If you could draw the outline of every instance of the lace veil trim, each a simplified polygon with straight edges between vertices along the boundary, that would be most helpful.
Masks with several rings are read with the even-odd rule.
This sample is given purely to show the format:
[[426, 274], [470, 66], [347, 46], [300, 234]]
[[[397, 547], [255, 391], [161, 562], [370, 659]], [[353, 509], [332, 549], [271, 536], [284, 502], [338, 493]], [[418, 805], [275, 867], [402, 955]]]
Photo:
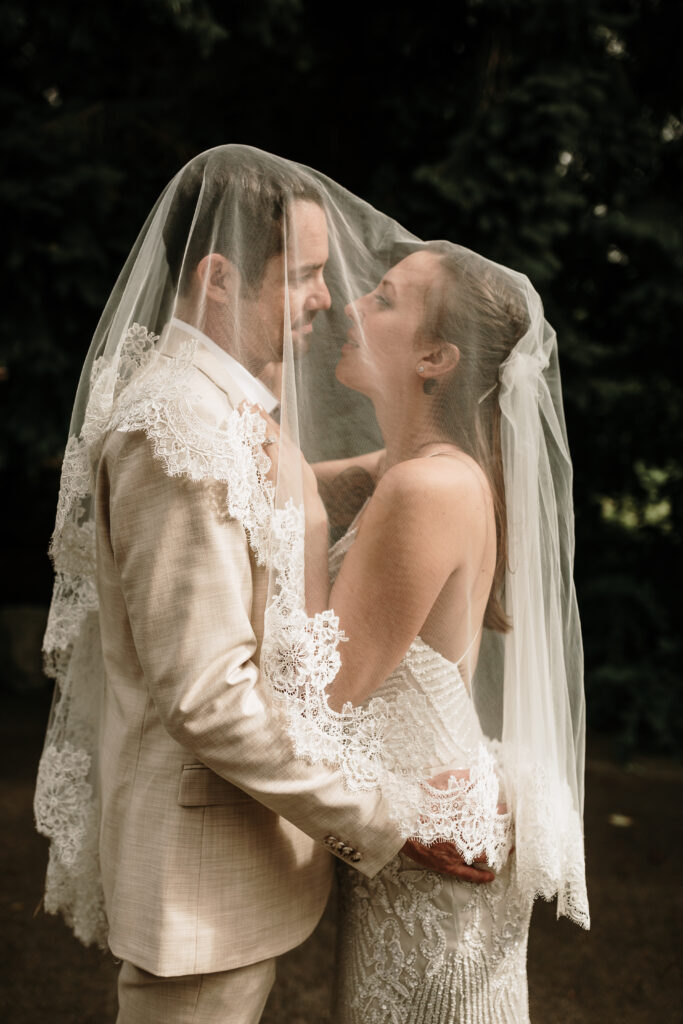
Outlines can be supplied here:
[[[34, 806], [37, 829], [51, 840], [44, 907], [51, 913], [61, 911], [81, 941], [106, 945], [107, 927], [98, 861], [99, 804], [97, 776], [97, 725], [103, 675], [102, 655], [99, 634], [92, 468], [109, 431], [144, 431], [168, 474], [197, 481], [209, 479], [227, 482], [227, 510], [243, 526], [258, 564], [289, 564], [286, 556], [273, 541], [277, 537], [293, 554], [299, 537], [299, 560], [303, 566], [303, 515], [293, 506], [281, 510], [273, 508], [273, 487], [266, 478], [270, 463], [262, 448], [266, 427], [259, 415], [232, 410], [220, 427], [204, 417], [201, 401], [193, 392], [192, 379], [196, 342], [186, 342], [172, 359], [155, 348], [159, 338], [136, 323], [129, 329], [115, 361], [95, 360], [91, 375], [90, 398], [80, 436], [71, 435], [65, 451], [55, 529], [50, 549], [56, 577], [43, 647], [46, 673], [55, 680], [55, 699], [38, 773]], [[286, 574], [293, 580], [297, 574], [288, 566]]]
[[[451, 777], [448, 790], [430, 788], [419, 772], [430, 763], [428, 749], [406, 750], [405, 735], [430, 736], [426, 704], [419, 694], [405, 694], [390, 707], [380, 695], [360, 707], [345, 706], [339, 714], [328, 707], [326, 689], [340, 667], [339, 644], [346, 639], [332, 609], [309, 618], [304, 603], [304, 512], [290, 500], [284, 507], [275, 507], [274, 490], [266, 475], [271, 464], [262, 447], [267, 427], [259, 415], [232, 409], [218, 424], [207, 412], [193, 386], [195, 342], [185, 342], [171, 359], [156, 347], [158, 338], [136, 323], [129, 329], [114, 361], [96, 360], [92, 369], [89, 401], [81, 433], [70, 438], [65, 453], [56, 525], [51, 548], [56, 577], [44, 647], [46, 670], [55, 680], [55, 703], [38, 776], [35, 803], [37, 829], [51, 839], [45, 906], [52, 912], [61, 911], [82, 941], [106, 943], [106, 923], [97, 852], [99, 817], [96, 728], [103, 671], [98, 618], [92, 469], [109, 431], [144, 431], [167, 475], [226, 482], [228, 514], [242, 524], [257, 562], [273, 570], [274, 590], [266, 614], [261, 669], [300, 758], [337, 767], [351, 790], [381, 789], [403, 834], [427, 843], [452, 839], [469, 863], [483, 851], [494, 870], [504, 865], [514, 837], [510, 814], [499, 814], [501, 759], [495, 748], [482, 742], [462, 778]], [[527, 826], [543, 848], [543, 813], [548, 794], [543, 791], [542, 773], [534, 769], [515, 792]], [[580, 822], [576, 834], [567, 834], [567, 864], [549, 864], [546, 878], [539, 880], [531, 864], [525, 879], [532, 892], [554, 896], [571, 863], [582, 863]], [[562, 912], [583, 924], [585, 895], [578, 872], [563, 901]]]

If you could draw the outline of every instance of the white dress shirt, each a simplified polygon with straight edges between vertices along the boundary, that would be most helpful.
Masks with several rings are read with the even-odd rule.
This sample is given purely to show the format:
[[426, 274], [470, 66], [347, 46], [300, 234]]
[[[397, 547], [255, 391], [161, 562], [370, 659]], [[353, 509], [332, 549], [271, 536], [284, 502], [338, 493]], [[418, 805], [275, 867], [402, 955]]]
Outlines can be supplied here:
[[269, 415], [279, 406], [278, 399], [259, 379], [255, 377], [237, 360], [224, 349], [196, 327], [176, 317], [172, 317], [168, 326], [177, 328], [188, 334], [195, 339], [228, 367], [235, 382], [250, 402], [259, 403]]

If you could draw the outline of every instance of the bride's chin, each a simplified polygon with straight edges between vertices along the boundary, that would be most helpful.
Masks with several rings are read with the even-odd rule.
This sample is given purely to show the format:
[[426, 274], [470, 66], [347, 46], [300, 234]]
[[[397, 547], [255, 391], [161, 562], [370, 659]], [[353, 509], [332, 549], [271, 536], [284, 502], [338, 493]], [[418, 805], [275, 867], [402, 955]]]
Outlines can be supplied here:
[[366, 392], [361, 379], [349, 371], [344, 365], [344, 357], [342, 357], [335, 367], [335, 376], [339, 383], [352, 390], [365, 394]]

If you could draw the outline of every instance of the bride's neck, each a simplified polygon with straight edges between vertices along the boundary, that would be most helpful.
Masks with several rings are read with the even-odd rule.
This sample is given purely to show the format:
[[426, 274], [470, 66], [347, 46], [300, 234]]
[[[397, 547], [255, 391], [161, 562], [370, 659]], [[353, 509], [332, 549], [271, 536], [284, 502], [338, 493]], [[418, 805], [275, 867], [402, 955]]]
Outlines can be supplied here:
[[445, 445], [454, 445], [454, 440], [434, 424], [433, 408], [429, 404], [429, 398], [421, 392], [417, 395], [411, 395], [402, 402], [384, 404], [378, 401], [373, 402], [381, 434], [385, 442], [386, 454], [383, 465], [383, 472], [401, 462], [418, 457], [423, 454], [430, 446]]

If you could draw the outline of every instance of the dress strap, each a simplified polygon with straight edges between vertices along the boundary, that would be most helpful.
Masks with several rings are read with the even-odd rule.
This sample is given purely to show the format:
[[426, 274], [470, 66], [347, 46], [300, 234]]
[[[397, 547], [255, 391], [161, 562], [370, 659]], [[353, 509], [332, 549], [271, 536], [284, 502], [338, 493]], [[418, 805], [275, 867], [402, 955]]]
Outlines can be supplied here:
[[460, 665], [465, 659], [472, 649], [475, 643], [478, 638], [481, 631], [481, 624], [475, 633], [473, 638], [467, 648], [463, 654], [454, 664]]

